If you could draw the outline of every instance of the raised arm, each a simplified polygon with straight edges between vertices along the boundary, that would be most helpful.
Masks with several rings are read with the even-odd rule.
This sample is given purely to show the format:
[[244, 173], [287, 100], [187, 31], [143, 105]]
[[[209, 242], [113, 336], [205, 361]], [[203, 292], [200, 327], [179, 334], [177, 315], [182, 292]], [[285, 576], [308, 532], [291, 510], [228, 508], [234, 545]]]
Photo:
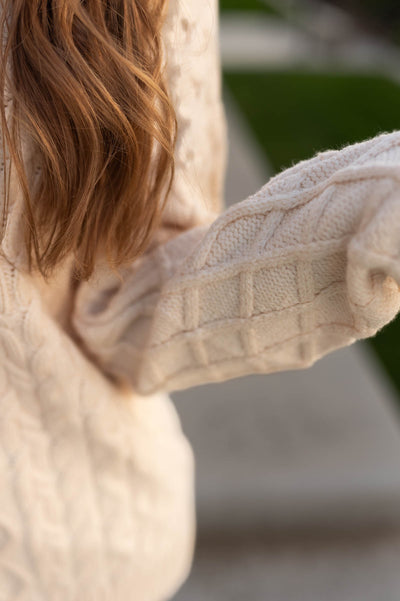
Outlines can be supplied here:
[[149, 394], [161, 389], [170, 391], [213, 381], [221, 381], [242, 375], [308, 367], [328, 352], [374, 334], [396, 316], [400, 306], [400, 133], [395, 131], [337, 151], [324, 152], [285, 171], [273, 178], [255, 195], [231, 207], [210, 225], [200, 225], [155, 248], [125, 271], [123, 282], [106, 271], [94, 281], [82, 283], [77, 292], [72, 324], [102, 370], [126, 382], [141, 394]]

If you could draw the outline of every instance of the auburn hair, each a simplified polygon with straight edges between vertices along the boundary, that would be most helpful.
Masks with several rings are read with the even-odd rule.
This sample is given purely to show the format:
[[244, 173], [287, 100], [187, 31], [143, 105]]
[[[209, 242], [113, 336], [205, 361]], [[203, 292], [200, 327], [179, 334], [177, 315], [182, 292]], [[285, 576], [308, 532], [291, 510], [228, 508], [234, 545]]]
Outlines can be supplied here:
[[[24, 198], [24, 241], [30, 269], [38, 269], [46, 279], [69, 252], [73, 252], [76, 260], [75, 274], [78, 279], [88, 279], [94, 270], [96, 258], [103, 253], [112, 268], [128, 263], [143, 253], [159, 223], [174, 174], [174, 148], [176, 136], [176, 119], [164, 81], [161, 30], [165, 12], [165, 0], [0, 0], [2, 11], [0, 23], [0, 41], [3, 52], [0, 68], [0, 91], [4, 92], [1, 108], [3, 150], [7, 141], [10, 161], [15, 163]], [[39, 167], [34, 187], [28, 180], [20, 145], [21, 125], [34, 144]], [[7, 88], [12, 101], [11, 127], [7, 124], [4, 100]], [[9, 201], [9, 188], [4, 184], [4, 211], [0, 241], [4, 235], [4, 223]]]

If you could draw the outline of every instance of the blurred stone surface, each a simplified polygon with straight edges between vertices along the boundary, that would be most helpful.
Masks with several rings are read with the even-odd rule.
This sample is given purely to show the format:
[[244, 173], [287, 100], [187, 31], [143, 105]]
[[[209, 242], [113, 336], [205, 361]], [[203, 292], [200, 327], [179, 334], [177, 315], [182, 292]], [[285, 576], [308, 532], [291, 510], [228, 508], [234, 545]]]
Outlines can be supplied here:
[[398, 416], [388, 390], [375, 364], [362, 345], [357, 345], [330, 354], [307, 370], [235, 379], [224, 383], [200, 386], [174, 395], [184, 429], [194, 448], [197, 464], [197, 494], [199, 530], [211, 532], [237, 530], [244, 532], [261, 528], [278, 530], [319, 528], [333, 529], [382, 524], [400, 523], [400, 435]]
[[384, 39], [368, 34], [360, 29], [355, 21], [346, 20], [346, 24], [339, 25], [338, 15], [326, 14], [310, 20], [308, 14], [300, 25], [277, 18], [248, 14], [239, 11], [221, 15], [221, 54], [224, 68], [228, 70], [246, 69], [305, 68], [309, 71], [315, 69], [348, 71], [373, 72], [386, 75], [398, 81], [400, 77], [400, 52], [397, 46]]
[[227, 207], [243, 200], [261, 188], [268, 181], [273, 172], [261, 147], [257, 142], [248, 127], [245, 119], [238, 108], [231, 94], [225, 88], [224, 93], [224, 102], [228, 128], [228, 158], [225, 186], [225, 201]]
[[400, 573], [399, 568], [400, 536], [392, 534], [377, 533], [331, 540], [327, 539], [310, 541], [305, 538], [291, 541], [257, 541], [226, 540], [220, 543], [206, 544], [199, 549], [191, 576], [173, 601], [241, 601], [245, 599], [251, 601], [398, 601], [400, 597]]

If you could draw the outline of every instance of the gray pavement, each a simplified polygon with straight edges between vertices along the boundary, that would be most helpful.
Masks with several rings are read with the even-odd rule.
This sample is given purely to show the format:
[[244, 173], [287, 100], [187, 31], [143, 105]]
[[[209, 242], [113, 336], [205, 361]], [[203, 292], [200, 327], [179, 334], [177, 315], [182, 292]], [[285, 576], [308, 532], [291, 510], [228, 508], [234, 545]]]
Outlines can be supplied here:
[[400, 597], [400, 573], [399, 569], [400, 539], [398, 535], [388, 533], [357, 535], [331, 539], [299, 539], [291, 541], [259, 538], [255, 541], [238, 539], [227, 539], [200, 546], [192, 575], [176, 597], [174, 601], [244, 601], [398, 601]]

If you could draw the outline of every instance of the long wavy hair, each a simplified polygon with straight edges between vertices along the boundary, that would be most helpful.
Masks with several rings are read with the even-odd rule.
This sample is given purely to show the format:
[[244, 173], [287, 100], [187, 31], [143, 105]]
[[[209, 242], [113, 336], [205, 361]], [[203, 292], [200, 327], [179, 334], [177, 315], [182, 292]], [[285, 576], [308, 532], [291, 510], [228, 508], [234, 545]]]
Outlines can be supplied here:
[[[1, 0], [0, 40], [3, 53], [0, 68], [0, 89], [4, 99], [7, 89], [12, 100], [11, 124], [7, 123], [4, 101], [1, 106], [3, 152], [7, 143], [10, 159], [15, 165], [23, 193], [25, 222], [24, 239], [30, 270], [37, 268], [46, 279], [69, 252], [75, 255], [75, 276], [79, 279], [89, 279], [98, 256], [103, 253], [112, 268], [128, 263], [143, 253], [159, 223], [174, 174], [174, 147], [176, 136], [176, 119], [164, 81], [161, 30], [165, 12], [165, 0]], [[35, 157], [39, 162], [38, 177], [34, 186], [29, 182], [20, 145], [21, 125], [35, 146]], [[9, 187], [5, 185], [1, 240], [4, 235], [5, 217], [9, 203]]]

